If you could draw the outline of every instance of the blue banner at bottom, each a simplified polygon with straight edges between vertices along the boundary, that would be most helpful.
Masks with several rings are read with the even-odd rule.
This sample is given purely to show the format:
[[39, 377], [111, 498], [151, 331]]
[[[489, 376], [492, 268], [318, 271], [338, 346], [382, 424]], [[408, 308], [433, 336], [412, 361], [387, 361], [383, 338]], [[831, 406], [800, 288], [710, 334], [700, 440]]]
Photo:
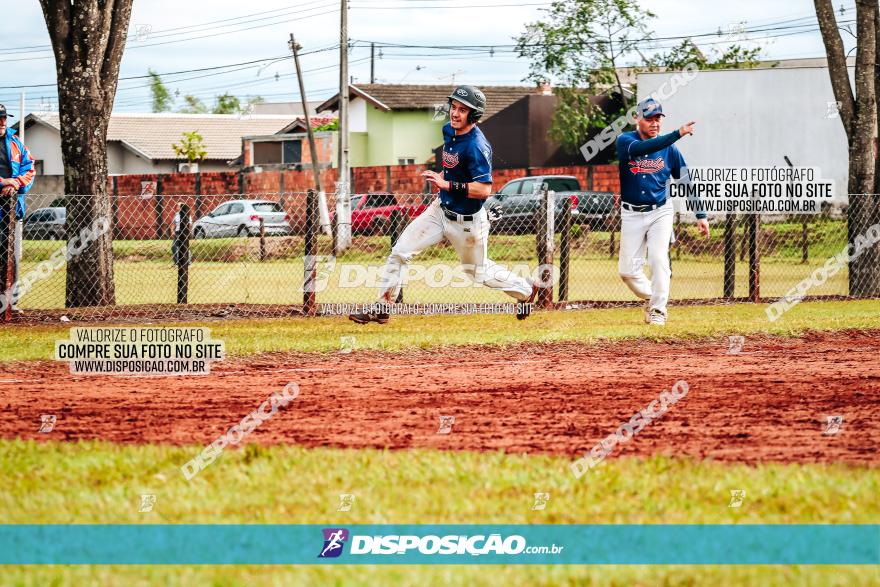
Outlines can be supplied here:
[[400, 525], [0, 525], [0, 564], [728, 564], [825, 564], [880, 565], [880, 525], [411, 525]]

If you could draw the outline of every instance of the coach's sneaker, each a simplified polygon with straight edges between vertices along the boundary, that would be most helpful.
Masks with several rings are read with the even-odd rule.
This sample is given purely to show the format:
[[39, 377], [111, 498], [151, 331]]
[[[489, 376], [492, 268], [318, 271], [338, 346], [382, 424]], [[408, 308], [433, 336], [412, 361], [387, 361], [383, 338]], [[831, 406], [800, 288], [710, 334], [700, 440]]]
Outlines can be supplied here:
[[666, 315], [659, 310], [653, 309], [650, 312], [650, 317], [649, 324], [652, 326], [665, 326], [666, 322]]
[[528, 299], [517, 303], [517, 311], [516, 316], [518, 320], [523, 320], [529, 317], [532, 308], [531, 308], [539, 290], [539, 285], [536, 283], [532, 283], [532, 291]]
[[375, 322], [379, 324], [386, 324], [389, 320], [389, 314], [386, 306], [377, 304], [368, 310], [375, 310], [373, 311], [366, 311], [358, 313], [353, 313], [349, 315], [349, 319], [358, 324], [366, 324], [370, 322]]

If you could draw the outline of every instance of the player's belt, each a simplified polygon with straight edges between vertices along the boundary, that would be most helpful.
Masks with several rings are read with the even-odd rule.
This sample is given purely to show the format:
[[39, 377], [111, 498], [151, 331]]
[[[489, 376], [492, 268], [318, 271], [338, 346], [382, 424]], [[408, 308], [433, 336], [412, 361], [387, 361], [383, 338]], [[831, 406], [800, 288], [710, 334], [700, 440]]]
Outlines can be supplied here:
[[441, 205], [441, 209], [446, 217], [451, 220], [455, 221], [470, 222], [474, 220], [474, 215], [462, 215], [457, 213], [442, 206]]
[[663, 202], [656, 204], [648, 204], [640, 205], [630, 204], [626, 202], [621, 202], [621, 207], [624, 209], [636, 212], [646, 212], [654, 210], [659, 208], [665, 205], [665, 199]]

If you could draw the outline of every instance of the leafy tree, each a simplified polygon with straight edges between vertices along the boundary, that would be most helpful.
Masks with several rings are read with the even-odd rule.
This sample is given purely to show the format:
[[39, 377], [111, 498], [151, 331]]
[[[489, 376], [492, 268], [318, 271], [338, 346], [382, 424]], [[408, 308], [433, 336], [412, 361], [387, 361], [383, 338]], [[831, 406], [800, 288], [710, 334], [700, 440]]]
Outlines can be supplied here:
[[[527, 25], [526, 30], [517, 40], [517, 53], [532, 60], [528, 79], [536, 82], [556, 78], [558, 102], [549, 132], [550, 137], [559, 141], [567, 152], [574, 154], [593, 132], [609, 125], [631, 107], [636, 88], [625, 88], [618, 68], [625, 66], [624, 59], [640, 58], [641, 64], [635, 66], [634, 70], [681, 70], [693, 63], [700, 69], [750, 68], [758, 65], [761, 48], [746, 48], [736, 44], [707, 55], [688, 38], [666, 53], [645, 57], [639, 50], [640, 43], [651, 38], [646, 26], [656, 16], [632, 0], [557, 0], [548, 11], [548, 17], [543, 21]], [[610, 109], [603, 96], [617, 100], [621, 109]]]
[[[40, 0], [55, 59], [59, 105], [61, 149], [64, 166], [64, 187], [67, 203], [67, 233], [72, 240], [84, 229], [90, 229], [113, 217], [111, 200], [107, 188], [107, 131], [118, 82], [119, 69], [125, 46], [133, 0]], [[80, 254], [71, 256], [67, 261], [65, 307], [115, 305], [115, 292], [113, 274], [112, 231], [107, 231], [84, 246]]]
[[[877, 0], [856, 0], [856, 32], [857, 40], [855, 70], [851, 84], [843, 41], [831, 0], [814, 0], [815, 9], [827, 56], [829, 77], [839, 112], [839, 119], [846, 134], [849, 149], [847, 191], [849, 198], [847, 217], [848, 243], [854, 243], [870, 227], [880, 221], [880, 182], [874, 173], [880, 174], [880, 164], [875, 157], [875, 139], [878, 117], [877, 84], [880, 80], [878, 30], [880, 26], [880, 11]], [[851, 296], [872, 297], [880, 295], [880, 242], [866, 248], [849, 263], [849, 292]]]
[[318, 132], [323, 131], [334, 131], [339, 130], [339, 119], [337, 118], [331, 122], [320, 125], [314, 128], [314, 131]]
[[150, 77], [150, 89], [152, 97], [152, 110], [154, 113], [170, 111], [173, 101], [171, 94], [163, 83], [158, 73], [151, 69], [148, 69], [148, 74]]
[[689, 38], [683, 40], [680, 44], [669, 51], [645, 59], [645, 65], [642, 69], [650, 71], [665, 70], [681, 71], [691, 64], [695, 64], [699, 70], [746, 68], [753, 68], [762, 64], [760, 57], [761, 47], [747, 48], [737, 45], [732, 45], [723, 50], [716, 50], [708, 56]]
[[195, 114], [201, 114], [209, 112], [207, 106], [198, 98], [192, 95], [184, 95], [184, 101], [185, 105], [180, 109], [180, 113]]
[[[568, 151], [575, 152], [591, 127], [604, 127], [631, 106], [618, 70], [624, 64], [623, 59], [637, 50], [638, 43], [650, 37], [646, 24], [655, 15], [633, 0], [556, 0], [548, 10], [546, 20], [528, 24], [524, 33], [517, 38], [516, 50], [519, 56], [529, 58], [531, 62], [528, 79], [536, 83], [552, 78], [556, 80], [560, 106], [551, 126], [550, 135], [561, 142]], [[613, 90], [621, 101], [622, 111], [607, 114], [585, 93], [585, 89], [595, 95]]]
[[215, 114], [236, 114], [242, 111], [241, 103], [239, 98], [227, 92], [216, 97], [214, 107], [212, 112]]
[[184, 132], [180, 143], [172, 145], [172, 148], [178, 156], [186, 158], [190, 164], [203, 159], [208, 155], [205, 146], [203, 136], [197, 131]]

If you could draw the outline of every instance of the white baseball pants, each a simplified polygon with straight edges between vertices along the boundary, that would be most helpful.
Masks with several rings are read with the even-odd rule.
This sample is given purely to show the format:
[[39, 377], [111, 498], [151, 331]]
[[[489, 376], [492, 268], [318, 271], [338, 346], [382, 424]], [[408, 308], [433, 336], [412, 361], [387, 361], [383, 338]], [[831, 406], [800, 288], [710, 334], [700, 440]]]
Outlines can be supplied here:
[[[650, 308], [661, 312], [666, 315], [669, 296], [671, 273], [669, 249], [673, 234], [674, 211], [671, 199], [662, 206], [648, 212], [634, 212], [621, 207], [621, 225], [620, 248], [618, 271], [622, 279], [635, 295], [642, 299], [650, 299]], [[652, 278], [649, 282], [642, 268], [646, 263], [651, 267]]]
[[465, 274], [476, 282], [491, 288], [500, 290], [519, 301], [527, 300], [533, 288], [528, 281], [487, 258], [487, 252], [490, 223], [485, 209], [479, 210], [469, 222], [448, 219], [441, 210], [439, 199], [435, 199], [426, 210], [407, 226], [392, 249], [382, 273], [382, 284], [380, 288], [380, 300], [391, 302], [396, 300], [401, 287], [401, 271], [414, 257], [428, 247], [439, 243], [445, 237], [456, 250]]

